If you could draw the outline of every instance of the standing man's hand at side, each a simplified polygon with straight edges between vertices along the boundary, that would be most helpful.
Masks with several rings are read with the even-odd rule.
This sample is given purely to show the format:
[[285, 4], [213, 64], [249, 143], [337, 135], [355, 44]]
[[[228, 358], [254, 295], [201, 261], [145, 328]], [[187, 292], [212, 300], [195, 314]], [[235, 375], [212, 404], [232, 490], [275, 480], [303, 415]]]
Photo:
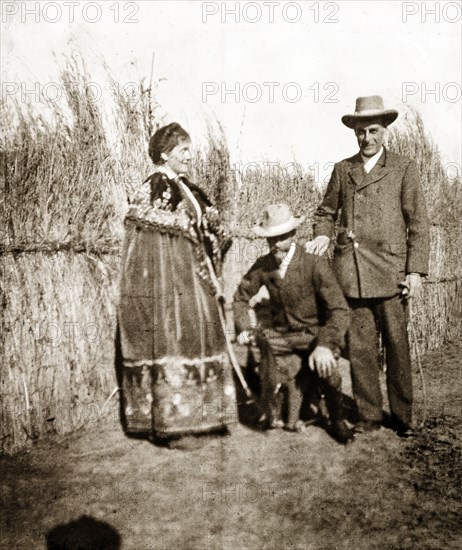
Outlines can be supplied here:
[[319, 236], [314, 239], [305, 243], [305, 251], [308, 253], [321, 256], [325, 254], [329, 246], [330, 241], [329, 237], [325, 236]]
[[403, 288], [402, 292], [402, 296], [408, 299], [412, 298], [417, 296], [420, 291], [422, 287], [422, 282], [420, 273], [411, 273], [406, 276], [406, 280], [400, 284]]

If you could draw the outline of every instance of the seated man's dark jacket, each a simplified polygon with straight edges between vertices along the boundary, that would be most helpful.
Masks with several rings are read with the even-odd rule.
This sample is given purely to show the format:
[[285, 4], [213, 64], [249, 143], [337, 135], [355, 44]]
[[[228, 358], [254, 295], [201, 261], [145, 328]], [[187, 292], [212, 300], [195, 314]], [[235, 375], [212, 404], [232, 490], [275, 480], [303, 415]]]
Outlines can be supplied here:
[[279, 274], [277, 261], [272, 253], [259, 258], [244, 277], [234, 296], [234, 315], [237, 332], [250, 329], [249, 301], [263, 285], [267, 287], [269, 293], [272, 312], [273, 327], [283, 332], [304, 331], [316, 338], [317, 345], [328, 347], [336, 353], [343, 347], [345, 334], [348, 327], [348, 306], [334, 274], [325, 258], [308, 254], [298, 245], [282, 281]]

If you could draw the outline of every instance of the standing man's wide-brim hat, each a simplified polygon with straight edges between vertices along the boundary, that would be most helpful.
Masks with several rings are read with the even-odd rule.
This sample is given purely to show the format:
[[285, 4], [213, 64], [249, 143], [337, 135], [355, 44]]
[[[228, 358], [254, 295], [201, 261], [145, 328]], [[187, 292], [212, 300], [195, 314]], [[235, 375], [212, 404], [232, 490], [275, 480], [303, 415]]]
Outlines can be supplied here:
[[288, 205], [284, 203], [279, 203], [277, 204], [272, 204], [265, 208], [260, 221], [259, 224], [254, 226], [253, 230], [257, 236], [264, 237], [273, 237], [282, 235], [291, 231], [300, 225], [305, 220], [305, 216], [295, 216], [292, 214]]
[[387, 126], [396, 120], [399, 114], [397, 110], [391, 109], [385, 109], [383, 100], [381, 96], [375, 95], [374, 96], [358, 97], [356, 101], [355, 113], [344, 115], [341, 120], [349, 128], [354, 129], [356, 122], [371, 119], [379, 118], [383, 121], [385, 126]]

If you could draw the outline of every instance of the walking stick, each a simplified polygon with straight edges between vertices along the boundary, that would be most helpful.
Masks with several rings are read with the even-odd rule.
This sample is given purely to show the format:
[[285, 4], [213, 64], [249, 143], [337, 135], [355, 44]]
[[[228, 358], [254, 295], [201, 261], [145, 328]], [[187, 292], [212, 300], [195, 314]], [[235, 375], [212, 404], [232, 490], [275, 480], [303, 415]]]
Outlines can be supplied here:
[[247, 404], [254, 403], [255, 400], [251, 391], [245, 379], [236, 356], [227, 330], [223, 307], [223, 298], [221, 290], [221, 286], [216, 276], [214, 268], [208, 255], [206, 255], [206, 260], [211, 278], [217, 292], [217, 302], [220, 320], [226, 343], [228, 354], [233, 368], [248, 398]]
[[412, 303], [409, 299], [408, 303], [409, 311], [408, 325], [409, 339], [412, 341], [415, 352], [415, 355], [420, 376], [421, 380], [423, 396], [423, 408], [422, 421], [418, 424], [421, 429], [425, 426], [427, 414], [427, 396], [425, 378], [422, 366], [421, 361], [420, 353], [418, 347], [417, 334], [416, 336], [415, 328], [413, 322], [413, 314]]
[[226, 343], [229, 357], [233, 368], [246, 394], [249, 399], [246, 403], [247, 404], [255, 402], [253, 395], [245, 379], [236, 356], [228, 333], [226, 329], [226, 322], [224, 316], [222, 303], [219, 302], [218, 305], [219, 314], [223, 332], [225, 336]]

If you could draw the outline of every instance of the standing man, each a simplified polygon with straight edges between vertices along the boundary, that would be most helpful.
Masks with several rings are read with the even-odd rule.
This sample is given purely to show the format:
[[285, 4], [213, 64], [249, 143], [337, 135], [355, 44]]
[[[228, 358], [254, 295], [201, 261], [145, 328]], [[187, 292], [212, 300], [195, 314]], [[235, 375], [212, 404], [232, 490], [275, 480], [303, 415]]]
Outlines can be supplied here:
[[359, 147], [359, 153], [335, 165], [325, 196], [315, 215], [314, 239], [306, 244], [306, 251], [322, 256], [326, 252], [338, 221], [338, 234], [334, 251], [334, 268], [351, 310], [350, 327], [348, 337], [348, 352], [351, 363], [353, 390], [360, 419], [356, 431], [372, 431], [380, 428], [382, 421], [382, 397], [379, 383], [378, 344], [377, 328], [381, 331], [387, 359], [387, 387], [393, 428], [402, 437], [412, 436], [412, 377], [409, 346], [407, 336], [407, 302], [417, 295], [421, 287], [421, 277], [428, 273], [429, 241], [429, 225], [417, 167], [413, 161], [388, 151], [383, 145], [387, 126], [396, 120], [398, 111], [385, 109], [380, 95], [357, 98], [355, 114], [342, 116], [342, 123], [354, 130]]

